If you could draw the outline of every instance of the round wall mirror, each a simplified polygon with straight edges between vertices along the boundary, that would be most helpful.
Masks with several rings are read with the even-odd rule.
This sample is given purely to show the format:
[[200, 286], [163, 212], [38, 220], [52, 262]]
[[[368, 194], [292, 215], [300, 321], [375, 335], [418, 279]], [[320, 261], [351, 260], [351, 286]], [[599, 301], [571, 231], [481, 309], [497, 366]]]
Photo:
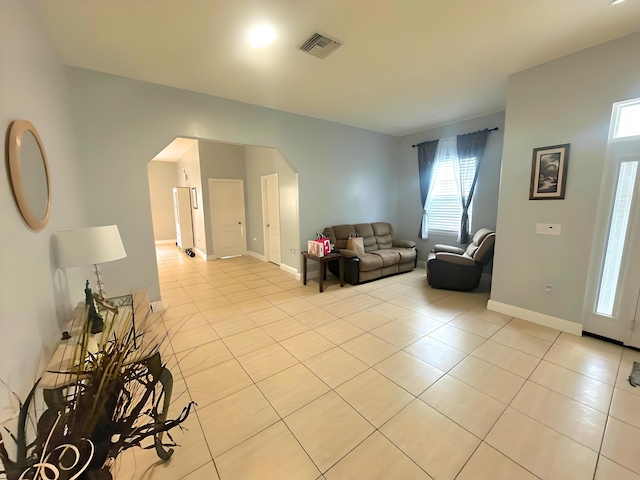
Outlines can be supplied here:
[[23, 120], [16, 120], [10, 126], [8, 142], [8, 155], [11, 183], [15, 199], [20, 212], [24, 220], [30, 228], [36, 231], [42, 230], [48, 222], [51, 209], [51, 194], [49, 168], [43, 144], [37, 130], [30, 122]]

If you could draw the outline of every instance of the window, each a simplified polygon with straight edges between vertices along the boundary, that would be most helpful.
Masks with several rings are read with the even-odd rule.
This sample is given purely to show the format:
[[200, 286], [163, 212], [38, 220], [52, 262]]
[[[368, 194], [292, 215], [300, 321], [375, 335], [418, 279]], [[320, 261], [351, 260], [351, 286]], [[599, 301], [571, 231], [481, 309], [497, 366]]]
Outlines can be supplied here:
[[614, 105], [614, 114], [613, 137], [614, 139], [634, 136], [640, 136], [640, 99], [635, 99], [625, 102], [621, 102]]
[[[433, 195], [431, 203], [427, 211], [429, 231], [439, 233], [458, 233], [462, 212], [462, 206], [457, 186], [452, 158], [448, 157], [436, 160], [433, 173]], [[460, 159], [460, 166], [463, 188], [468, 191], [474, 179], [476, 165], [475, 158]], [[468, 211], [469, 225], [471, 225], [473, 201]]]

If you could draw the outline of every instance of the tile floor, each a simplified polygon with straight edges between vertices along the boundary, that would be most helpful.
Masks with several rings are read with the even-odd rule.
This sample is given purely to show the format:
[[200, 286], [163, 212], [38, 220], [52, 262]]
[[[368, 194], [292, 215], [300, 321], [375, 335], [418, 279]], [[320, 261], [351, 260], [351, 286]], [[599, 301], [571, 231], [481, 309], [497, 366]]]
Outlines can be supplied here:
[[198, 406], [181, 431], [173, 432], [179, 445], [169, 463], [160, 463], [152, 450], [133, 449], [123, 454], [116, 467], [116, 479], [198, 480], [285, 479], [292, 480], [383, 479], [488, 480], [549, 479], [640, 480], [640, 388], [633, 389], [626, 380], [634, 360], [640, 361], [640, 352], [585, 337], [577, 337], [486, 310], [488, 293], [460, 293], [430, 289], [423, 269], [358, 286], [339, 287], [331, 275], [328, 288], [321, 295], [314, 280], [306, 287], [276, 266], [245, 257], [208, 262], [181, 254], [172, 245], [157, 248], [162, 297], [167, 308], [161, 321], [169, 334], [163, 354], [175, 377], [172, 413], [176, 414], [192, 398]]

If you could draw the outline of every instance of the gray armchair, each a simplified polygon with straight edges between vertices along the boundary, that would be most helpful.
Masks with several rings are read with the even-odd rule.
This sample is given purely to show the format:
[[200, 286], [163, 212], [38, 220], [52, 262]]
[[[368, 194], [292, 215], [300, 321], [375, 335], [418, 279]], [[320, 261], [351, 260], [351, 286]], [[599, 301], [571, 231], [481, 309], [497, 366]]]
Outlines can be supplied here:
[[493, 256], [495, 239], [495, 232], [489, 229], [484, 228], [475, 233], [470, 244], [465, 249], [457, 247], [437, 244], [428, 256], [427, 265], [427, 278], [430, 285], [434, 288], [465, 291], [472, 290], [478, 287], [482, 273], [484, 265], [488, 264]]

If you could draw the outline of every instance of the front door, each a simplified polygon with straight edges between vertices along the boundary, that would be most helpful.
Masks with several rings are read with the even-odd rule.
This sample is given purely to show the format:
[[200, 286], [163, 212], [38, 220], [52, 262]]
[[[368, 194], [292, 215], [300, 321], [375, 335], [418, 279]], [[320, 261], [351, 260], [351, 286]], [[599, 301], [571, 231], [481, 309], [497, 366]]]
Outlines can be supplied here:
[[265, 246], [264, 247], [266, 260], [278, 265], [281, 263], [280, 220], [279, 190], [278, 175], [276, 174], [261, 176], [262, 186], [263, 217]]
[[209, 178], [209, 192], [212, 232], [214, 254], [216, 258], [243, 255], [247, 253], [246, 240], [245, 215], [244, 188], [244, 182], [240, 179], [213, 179]]

